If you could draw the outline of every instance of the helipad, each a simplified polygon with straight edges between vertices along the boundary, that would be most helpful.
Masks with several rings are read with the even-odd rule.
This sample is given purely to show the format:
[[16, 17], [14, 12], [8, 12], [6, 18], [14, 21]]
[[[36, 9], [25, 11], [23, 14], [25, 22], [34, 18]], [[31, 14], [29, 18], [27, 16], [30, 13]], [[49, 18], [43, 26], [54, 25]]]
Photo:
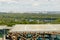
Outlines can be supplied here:
[[27, 31], [27, 32], [32, 31], [37, 31], [35, 32], [40, 31], [54, 31], [59, 32], [60, 30], [60, 24], [20, 24], [13, 26], [13, 28], [9, 31], [12, 32], [16, 32]]

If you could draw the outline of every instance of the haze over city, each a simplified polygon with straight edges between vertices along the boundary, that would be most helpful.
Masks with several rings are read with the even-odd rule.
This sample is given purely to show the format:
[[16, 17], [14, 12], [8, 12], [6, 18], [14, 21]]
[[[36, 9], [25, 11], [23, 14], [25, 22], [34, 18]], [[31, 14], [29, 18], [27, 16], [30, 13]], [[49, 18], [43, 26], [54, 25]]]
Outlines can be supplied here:
[[60, 11], [60, 0], [0, 0], [0, 12], [28, 12], [33, 11], [31, 12], [38, 11]]

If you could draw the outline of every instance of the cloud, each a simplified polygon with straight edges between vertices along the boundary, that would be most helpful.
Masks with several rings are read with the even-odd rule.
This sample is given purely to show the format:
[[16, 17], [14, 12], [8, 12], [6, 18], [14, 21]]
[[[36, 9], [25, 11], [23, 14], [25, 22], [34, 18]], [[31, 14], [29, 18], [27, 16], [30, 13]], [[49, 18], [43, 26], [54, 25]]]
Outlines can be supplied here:
[[6, 2], [11, 1], [13, 0], [0, 0], [0, 2]]
[[35, 11], [38, 10], [36, 11], [40, 10], [44, 11], [45, 10], [49, 10], [47, 11], [54, 10], [60, 10], [60, 0], [48, 0], [50, 1], [46, 0], [0, 0], [0, 12], [2, 10], [3, 12], [3, 9], [6, 11], [14, 10], [12, 11], [16, 10], [14, 11]]
[[40, 5], [40, 3], [38, 2], [33, 2], [32, 5], [34, 7], [36, 7]]

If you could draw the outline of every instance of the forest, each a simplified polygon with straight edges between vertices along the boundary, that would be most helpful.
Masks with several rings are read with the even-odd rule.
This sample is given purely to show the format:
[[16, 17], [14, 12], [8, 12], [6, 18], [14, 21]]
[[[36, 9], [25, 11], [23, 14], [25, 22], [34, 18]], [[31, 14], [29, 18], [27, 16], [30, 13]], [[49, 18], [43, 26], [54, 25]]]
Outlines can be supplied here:
[[60, 14], [55, 14], [51, 13], [53, 14], [47, 13], [48, 14], [38, 13], [0, 13], [0, 25], [4, 25], [11, 26], [17, 24], [60, 24]]

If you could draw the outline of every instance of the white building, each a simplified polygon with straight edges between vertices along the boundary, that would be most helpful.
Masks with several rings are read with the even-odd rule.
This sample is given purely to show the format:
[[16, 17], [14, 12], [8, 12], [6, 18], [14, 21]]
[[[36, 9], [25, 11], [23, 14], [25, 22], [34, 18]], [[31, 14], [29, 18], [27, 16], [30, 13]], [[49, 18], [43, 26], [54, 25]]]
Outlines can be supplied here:
[[13, 26], [11, 30], [9, 31], [12, 32], [60, 32], [60, 24], [18, 24], [14, 26]]
[[[60, 34], [60, 24], [17, 24], [17, 25], [13, 26], [13, 28], [10, 30], [11, 33], [13, 33], [11, 34], [12, 35], [12, 37], [15, 35], [15, 38], [14, 39], [17, 40], [17, 38], [20, 35], [20, 38], [19, 38], [20, 40], [31, 40], [32, 39], [32, 40], [55, 40], [56, 39], [56, 40], [60, 40], [60, 38], [57, 35], [59, 35]], [[17, 34], [18, 36], [16, 36]], [[12, 34], [13, 34], [13, 35]]]

